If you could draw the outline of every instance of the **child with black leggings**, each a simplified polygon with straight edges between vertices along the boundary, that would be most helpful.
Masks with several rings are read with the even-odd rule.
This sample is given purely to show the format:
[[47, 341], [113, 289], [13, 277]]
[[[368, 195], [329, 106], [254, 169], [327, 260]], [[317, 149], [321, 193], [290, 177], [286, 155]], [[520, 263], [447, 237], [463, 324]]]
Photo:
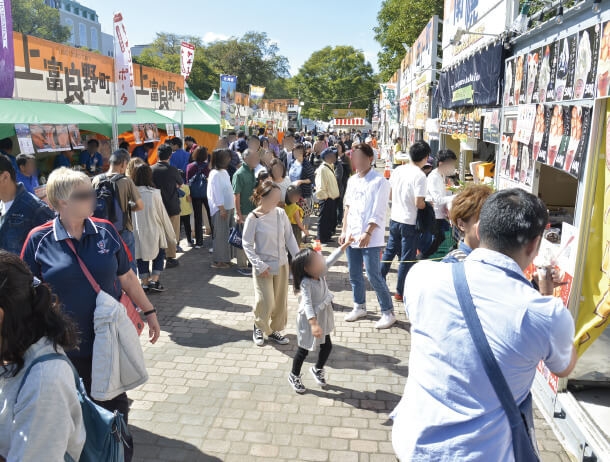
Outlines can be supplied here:
[[306, 389], [301, 380], [301, 368], [309, 352], [320, 348], [317, 363], [309, 369], [315, 381], [323, 388], [327, 385], [324, 371], [324, 367], [332, 349], [332, 344], [330, 334], [335, 328], [332, 302], [333, 296], [329, 289], [325, 278], [328, 268], [334, 264], [354, 239], [347, 239], [345, 244], [336, 250], [325, 260], [322, 255], [311, 249], [304, 249], [297, 254], [291, 264], [294, 290], [299, 296], [299, 308], [297, 316], [297, 330], [298, 348], [293, 361], [292, 370], [287, 379], [295, 391], [300, 394], [304, 393]]

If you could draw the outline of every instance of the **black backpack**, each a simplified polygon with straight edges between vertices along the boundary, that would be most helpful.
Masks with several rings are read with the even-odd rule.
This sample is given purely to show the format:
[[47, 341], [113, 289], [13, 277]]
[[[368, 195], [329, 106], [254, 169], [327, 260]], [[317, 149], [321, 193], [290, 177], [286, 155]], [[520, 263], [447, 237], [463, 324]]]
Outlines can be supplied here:
[[419, 209], [417, 213], [416, 226], [416, 231], [420, 233], [434, 233], [436, 229], [436, 219], [434, 209], [430, 203], [426, 202], [425, 209]]
[[117, 174], [110, 176], [104, 174], [100, 176], [96, 189], [96, 207], [93, 216], [99, 218], [107, 220], [111, 222], [119, 232], [123, 231], [125, 224], [124, 212], [121, 207], [116, 183], [126, 175], [121, 174]]
[[197, 172], [189, 181], [190, 194], [192, 198], [201, 199], [205, 199], [207, 196], [207, 189], [208, 179], [204, 173], [204, 169], [198, 166], [197, 167]]

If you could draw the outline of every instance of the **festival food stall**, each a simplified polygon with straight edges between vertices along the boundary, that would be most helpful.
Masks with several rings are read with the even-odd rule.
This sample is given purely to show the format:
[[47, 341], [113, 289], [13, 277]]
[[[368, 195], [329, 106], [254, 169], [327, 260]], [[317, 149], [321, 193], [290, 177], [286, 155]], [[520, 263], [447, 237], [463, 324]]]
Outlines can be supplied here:
[[561, 25], [554, 19], [540, 24], [512, 41], [513, 55], [505, 60], [501, 149], [497, 157], [496, 181], [499, 189], [520, 187], [541, 197], [550, 209], [551, 222], [545, 234], [536, 265], [558, 267], [563, 283], [556, 291], [573, 315], [576, 323], [575, 343], [579, 358], [576, 368], [567, 379], [560, 379], [540, 363], [534, 385], [534, 398], [539, 408], [572, 458], [579, 461], [610, 461], [610, 331], [607, 327], [610, 313], [610, 130], [609, 78], [610, 68], [610, 10], [594, 13], [589, 2], [583, 2], [564, 12]]

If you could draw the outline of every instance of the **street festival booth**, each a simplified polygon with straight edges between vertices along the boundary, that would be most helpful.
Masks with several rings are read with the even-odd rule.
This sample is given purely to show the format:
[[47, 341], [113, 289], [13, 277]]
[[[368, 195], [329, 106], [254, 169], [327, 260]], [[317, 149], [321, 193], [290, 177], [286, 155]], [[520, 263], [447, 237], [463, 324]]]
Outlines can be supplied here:
[[436, 84], [438, 70], [437, 67], [440, 62], [438, 55], [439, 35], [438, 16], [433, 16], [420, 34], [418, 38], [407, 51], [405, 56], [401, 63], [399, 83], [400, 129], [400, 135], [403, 139], [403, 144], [406, 149], [416, 141], [424, 140], [430, 143], [435, 155], [439, 146], [434, 144], [438, 137], [438, 132], [434, 133], [425, 130], [427, 121], [431, 114], [431, 90]]
[[610, 80], [610, 10], [593, 14], [590, 2], [583, 2], [563, 14], [563, 24], [558, 24], [554, 18], [513, 39], [514, 55], [505, 61], [501, 147], [497, 160], [496, 180], [499, 189], [520, 187], [542, 198], [550, 210], [551, 222], [543, 240], [537, 264], [558, 266], [565, 284], [556, 290], [555, 296], [561, 297], [576, 321], [575, 343], [579, 357], [576, 369], [567, 379], [559, 379], [540, 363], [534, 385], [534, 400], [573, 459], [580, 461], [610, 461], [610, 331], [607, 327], [610, 308], [610, 103], [608, 99]]
[[459, 6], [458, 2], [446, 0], [444, 8], [443, 35], [442, 39], [443, 53], [443, 68], [437, 90], [437, 96], [441, 106], [439, 125], [441, 149], [450, 149], [459, 154], [459, 174], [462, 182], [470, 171], [475, 182], [492, 177], [493, 161], [499, 148], [499, 135], [500, 109], [499, 89], [503, 68], [503, 40], [517, 13], [518, 1], [506, 0], [495, 2], [479, 2], [471, 9], [465, 12]]
[[0, 99], [0, 134], [4, 137], [15, 137], [15, 146], [19, 146], [19, 152], [35, 154], [40, 172], [46, 175], [52, 168], [54, 156], [63, 151], [83, 150], [89, 139], [96, 138], [100, 143], [99, 150], [107, 160], [111, 151], [110, 141], [113, 135], [113, 126], [118, 127], [118, 140], [128, 140], [134, 146], [148, 141], [160, 142], [170, 134], [178, 136], [181, 131], [180, 125], [174, 120], [159, 114], [155, 110], [180, 111], [184, 110], [184, 79], [179, 75], [134, 64], [135, 107], [133, 112], [119, 114], [116, 120], [113, 115], [115, 103], [115, 66], [113, 58], [18, 33], [13, 31], [14, 53], [14, 76], [13, 99]]

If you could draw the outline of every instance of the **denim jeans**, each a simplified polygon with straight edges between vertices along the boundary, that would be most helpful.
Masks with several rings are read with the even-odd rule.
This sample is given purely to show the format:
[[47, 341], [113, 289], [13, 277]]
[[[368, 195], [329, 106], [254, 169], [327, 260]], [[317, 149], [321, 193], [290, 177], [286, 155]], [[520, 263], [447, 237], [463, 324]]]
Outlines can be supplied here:
[[396, 293], [404, 295], [404, 286], [406, 277], [416, 257], [419, 240], [419, 234], [417, 233], [415, 225], [409, 225], [390, 220], [389, 240], [382, 258], [386, 263], [382, 263], [381, 273], [384, 279], [384, 281], [391, 267], [391, 262], [395, 256], [399, 256], [401, 262], [408, 261], [411, 263], [399, 263]]
[[132, 261], [131, 262], [131, 266], [134, 272], [137, 274], [137, 269], [135, 253], [135, 237], [132, 231], [124, 230], [120, 232], [120, 235], [131, 254]]
[[[156, 276], [161, 274], [164, 268], [165, 256], [165, 249], [160, 249], [158, 254], [156, 258], [152, 261], [152, 275]], [[137, 263], [139, 278], [144, 279], [148, 278], [150, 274], [150, 262], [139, 259], [138, 258]]]
[[362, 270], [363, 262], [368, 279], [376, 293], [378, 301], [380, 305], [382, 313], [393, 312], [393, 304], [390, 292], [386, 283], [381, 274], [380, 258], [380, 254], [382, 247], [362, 248], [347, 247], [347, 256], [350, 282], [352, 289], [354, 303], [358, 305], [364, 306], [366, 301], [366, 289], [365, 282]]

